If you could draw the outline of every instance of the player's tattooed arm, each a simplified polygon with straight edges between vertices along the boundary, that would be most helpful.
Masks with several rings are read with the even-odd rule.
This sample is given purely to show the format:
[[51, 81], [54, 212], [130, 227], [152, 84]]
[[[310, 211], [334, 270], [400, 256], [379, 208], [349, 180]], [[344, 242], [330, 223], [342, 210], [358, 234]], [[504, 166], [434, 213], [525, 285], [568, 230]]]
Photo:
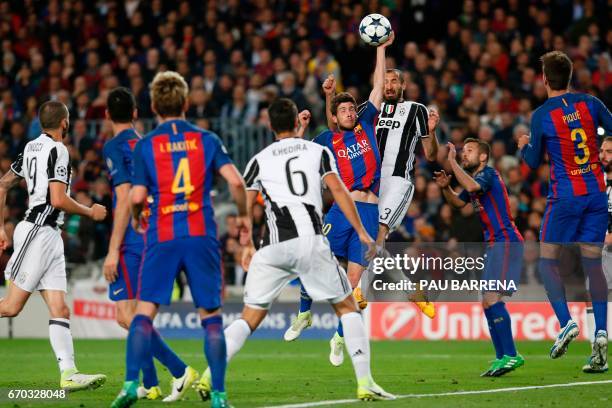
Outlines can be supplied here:
[[325, 109], [326, 115], [327, 125], [330, 130], [335, 130], [336, 126], [333, 120], [332, 116], [331, 108], [332, 100], [335, 95], [336, 85], [335, 77], [333, 75], [329, 75], [326, 79], [322, 85], [323, 90], [325, 97]]
[[458, 194], [451, 188], [450, 183], [451, 178], [452, 180], [452, 175], [448, 174], [443, 170], [438, 172], [434, 172], [434, 179], [439, 187], [441, 188], [444, 197], [449, 204], [456, 208], [461, 208], [465, 206], [466, 202], [460, 199]]
[[4, 213], [6, 200], [6, 196], [9, 190], [18, 183], [21, 179], [16, 173], [11, 170], [6, 173], [0, 180], [0, 252], [4, 250], [8, 247], [9, 242], [8, 237], [5, 231], [4, 226]]
[[373, 88], [368, 99], [379, 111], [380, 109], [383, 97], [383, 91], [386, 66], [386, 48], [392, 44], [395, 37], [394, 32], [391, 32], [391, 34], [386, 42], [378, 46], [376, 50], [376, 61], [375, 70], [373, 76]]

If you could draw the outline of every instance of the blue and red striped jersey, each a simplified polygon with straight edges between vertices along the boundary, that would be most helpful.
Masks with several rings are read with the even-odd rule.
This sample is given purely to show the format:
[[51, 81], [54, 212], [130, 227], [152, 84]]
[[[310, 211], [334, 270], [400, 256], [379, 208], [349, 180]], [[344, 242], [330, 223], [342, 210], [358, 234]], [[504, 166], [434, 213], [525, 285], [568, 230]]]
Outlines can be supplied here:
[[339, 175], [349, 191], [360, 190], [370, 190], [378, 195], [381, 167], [381, 160], [376, 141], [375, 125], [379, 111], [369, 100], [365, 107], [359, 114], [357, 126], [351, 131], [345, 131], [333, 132], [329, 130], [323, 132], [312, 141], [329, 148], [333, 153], [336, 160]]
[[523, 242], [523, 238], [515, 224], [511, 213], [507, 190], [498, 172], [493, 168], [489, 166], [485, 166], [482, 170], [474, 175], [474, 180], [481, 186], [480, 190], [474, 193], [470, 193], [465, 190], [459, 195], [460, 199], [466, 202], [470, 201], [478, 213], [483, 230], [484, 238], [486, 242]]
[[[122, 184], [131, 183], [134, 168], [133, 157], [133, 152], [137, 142], [141, 139], [138, 134], [134, 129], [127, 129], [122, 131], [106, 142], [103, 148], [103, 156], [106, 163], [112, 188], [113, 196], [113, 211], [116, 207], [116, 187]], [[123, 245], [143, 244], [143, 237], [135, 231], [129, 222], [123, 240]]]
[[134, 153], [135, 167], [133, 184], [147, 187], [149, 194], [154, 199], [150, 205], [150, 215], [147, 232], [147, 245], [179, 238], [197, 236], [218, 236], [210, 194], [215, 174], [222, 166], [232, 163], [222, 143], [216, 134], [201, 129], [184, 120], [172, 120], [163, 123], [138, 142]]
[[612, 130], [612, 117], [609, 111], [599, 99], [588, 94], [576, 93], [567, 93], [549, 99], [533, 113], [531, 121], [531, 131], [530, 144], [523, 148], [521, 155], [531, 168], [537, 168], [542, 161], [544, 153], [548, 154], [550, 165], [550, 177], [549, 198], [581, 196], [605, 191], [605, 181], [599, 156], [597, 127], [602, 126], [609, 135]]

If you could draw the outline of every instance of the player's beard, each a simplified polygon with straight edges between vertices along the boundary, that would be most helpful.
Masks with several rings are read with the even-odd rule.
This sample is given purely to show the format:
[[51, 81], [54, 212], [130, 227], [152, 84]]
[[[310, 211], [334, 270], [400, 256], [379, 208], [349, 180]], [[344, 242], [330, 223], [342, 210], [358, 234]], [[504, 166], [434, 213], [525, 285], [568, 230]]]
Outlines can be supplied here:
[[385, 92], [384, 91], [383, 98], [384, 102], [387, 103], [396, 103], [400, 100], [401, 96], [401, 90], [400, 92], [396, 92], [392, 95], [390, 95]]
[[464, 161], [462, 164], [463, 167], [467, 172], [472, 173], [479, 167], [480, 163], [472, 163], [468, 161]]

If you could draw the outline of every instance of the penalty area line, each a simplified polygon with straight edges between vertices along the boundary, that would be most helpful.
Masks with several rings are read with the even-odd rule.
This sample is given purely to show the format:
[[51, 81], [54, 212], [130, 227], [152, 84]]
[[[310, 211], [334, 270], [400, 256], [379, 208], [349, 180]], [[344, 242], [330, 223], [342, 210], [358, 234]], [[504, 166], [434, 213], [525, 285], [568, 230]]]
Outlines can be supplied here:
[[[558, 388], [584, 386], [589, 385], [612, 384], [612, 380], [602, 380], [598, 381], [590, 381], [540, 385], [516, 387], [499, 388], [495, 389], [479, 390], [464, 391], [437, 393], [421, 394], [415, 394], [397, 395], [397, 399], [420, 398], [471, 395], [498, 393], [505, 392], [522, 391], [552, 388]], [[280, 405], [271, 405], [262, 408], [306, 408], [330, 405], [337, 405], [361, 402], [357, 399], [344, 399], [340, 400], [332, 400]]]

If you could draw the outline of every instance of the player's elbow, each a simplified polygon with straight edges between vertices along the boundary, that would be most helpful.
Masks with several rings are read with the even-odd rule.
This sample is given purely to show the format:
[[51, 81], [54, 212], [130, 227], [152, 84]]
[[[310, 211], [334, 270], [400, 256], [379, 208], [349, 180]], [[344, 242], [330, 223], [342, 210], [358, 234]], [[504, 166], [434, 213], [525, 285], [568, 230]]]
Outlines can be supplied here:
[[467, 192], [472, 193], [474, 193], [480, 190], [480, 186], [477, 184], [470, 184], [465, 188]]
[[54, 194], [52, 193], [50, 198], [51, 204], [51, 206], [57, 209], [61, 209], [63, 208], [64, 198], [61, 194]]

